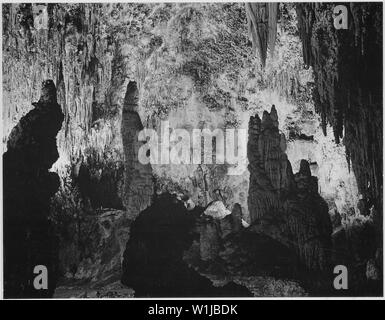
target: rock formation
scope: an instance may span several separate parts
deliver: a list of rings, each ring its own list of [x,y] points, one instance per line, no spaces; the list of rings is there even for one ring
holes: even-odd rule
[[[342,29],[338,30],[333,27],[333,10],[335,5],[327,3],[315,4],[297,4],[298,25],[303,46],[304,61],[314,69],[316,87],[314,91],[314,97],[316,110],[321,116],[325,130],[327,122],[333,126],[335,139],[337,143],[343,138],[343,142],[346,148],[346,154],[357,179],[358,188],[368,206],[372,208],[377,231],[376,235],[378,246],[382,246],[382,72],[381,68],[382,62],[382,5],[371,3],[352,3],[347,6],[348,30]],[[376,248],[372,248],[373,254]]]
[[[278,3],[245,3],[246,10],[248,23],[249,35],[252,40],[253,44],[253,48],[254,52],[258,49],[260,58],[263,65],[265,65],[267,55],[268,47],[273,54],[276,39],[277,27],[278,7]]]
[[[356,177],[358,190],[362,197],[358,204],[361,215],[369,216],[370,222],[360,218],[346,229],[346,242],[338,243],[342,235],[337,234],[334,243],[339,247],[351,247],[347,252],[351,273],[357,273],[359,285],[355,292],[366,290],[364,285],[365,271],[360,265],[368,264],[375,259],[376,252],[382,248],[383,242],[383,147],[383,81],[382,66],[383,48],[382,37],[383,27],[382,4],[372,3],[351,3],[347,6],[347,30],[333,28],[333,10],[335,5],[330,3],[314,4],[297,4],[298,25],[303,46],[304,62],[314,69],[315,83],[314,98],[316,110],[321,116],[325,130],[327,122],[332,125],[336,143],[342,139],[346,149],[346,157]],[[369,285],[368,294],[381,294],[382,281],[379,277],[376,286]],[[360,246],[355,238],[365,239],[365,254],[353,254]],[[382,262],[378,261],[381,270]]]
[[[218,259],[226,245],[226,241],[230,239],[241,231],[242,227],[242,219],[239,204],[235,204],[231,213],[227,210],[222,202],[218,201],[215,201],[207,207],[202,216],[198,219],[197,226],[198,226],[199,238],[200,260],[208,262],[214,262]]]
[[[298,265],[295,251],[268,235],[254,232],[251,228],[243,228],[241,224],[241,218],[239,214],[239,205],[235,204],[231,214],[227,215],[213,214],[210,215],[204,214],[198,218],[196,223],[199,236],[185,254],[184,259],[187,263],[201,274],[215,281],[227,281],[231,280],[240,282],[243,277],[252,277],[253,279],[264,278],[265,280],[277,278],[289,278],[294,279],[298,270]],[[292,285],[288,283],[288,288]],[[211,214],[214,208],[211,208]],[[220,206],[216,206],[220,210]]]
[[[152,170],[150,164],[145,165],[140,162],[138,156],[139,148],[145,143],[138,140],[138,135],[143,126],[138,112],[138,90],[135,82],[129,82],[127,88],[122,114],[122,125],[121,125],[124,154],[124,161],[125,161],[123,201],[127,212],[130,217],[135,217],[150,205],[154,191],[153,184]]]
[[[57,174],[48,171],[59,156],[56,144],[56,136],[61,127],[64,117],[60,106],[57,102],[56,89],[52,80],[46,80],[42,85],[40,101],[33,103],[35,108],[24,116],[10,133],[7,145],[7,150],[3,157],[4,187],[4,263],[5,297],[47,297],[52,296],[56,280],[56,253],[55,242],[48,217],[50,199],[59,188],[59,178]],[[33,285],[34,269],[38,265],[45,265],[48,271],[48,290],[36,290]]]
[[[274,105],[269,113],[265,111],[261,120],[258,115],[250,118],[249,127],[248,153],[250,174],[249,203],[249,209],[251,217],[251,229],[255,232],[269,236],[295,251],[308,270],[320,272],[329,270],[329,260],[331,245],[331,224],[326,203],[318,193],[317,178],[312,176],[308,161],[302,160],[299,173],[293,175],[290,163],[285,153],[286,143],[284,135],[279,132],[277,113]]]
[[[68,282],[76,285],[76,283],[87,282],[89,288],[97,289],[108,283],[120,280],[122,258],[129,235],[130,223],[132,222],[126,218],[126,211],[120,210],[102,209],[91,215],[86,215],[82,218],[78,232],[81,232],[84,239],[74,232],[72,234],[75,238],[72,245],[65,243],[65,239],[62,240],[62,248],[60,252],[60,266],[61,270]],[[71,226],[67,227],[70,231]]]
[[[122,283],[133,288],[137,297],[181,297],[214,296],[247,296],[251,295],[246,288],[233,284],[229,284],[223,287],[214,287],[210,280],[200,275],[186,264],[183,260],[183,253],[190,247],[194,236],[193,232],[196,219],[203,211],[197,207],[189,212],[183,204],[174,197],[165,194],[158,197],[152,206],[141,212],[137,219],[132,224],[130,237],[124,255]]]

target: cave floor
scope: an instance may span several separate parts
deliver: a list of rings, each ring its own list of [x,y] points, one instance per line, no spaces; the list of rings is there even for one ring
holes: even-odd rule
[[[135,292],[133,289],[123,285],[122,285],[119,280],[105,285],[97,285],[90,283],[86,283],[83,281],[75,281],[61,284],[57,287],[53,297],[57,299],[76,298],[135,298]],[[292,281],[276,279],[269,277],[254,276],[244,277],[240,276],[231,278],[236,283],[244,286],[251,291],[254,297],[260,297],[267,296],[274,297],[307,296],[306,292],[296,283]],[[204,275],[207,277],[213,282],[213,286],[222,286],[229,282],[222,279],[219,279],[214,276]]]
[[[123,285],[122,285],[119,280],[111,283],[104,286],[96,286],[92,284],[88,283],[75,282],[61,285],[56,288],[53,298],[59,299],[72,298],[134,298],[134,290]]]

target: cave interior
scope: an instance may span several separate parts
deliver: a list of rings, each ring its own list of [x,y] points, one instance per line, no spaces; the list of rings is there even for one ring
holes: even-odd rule
[[[183,297],[226,297],[383,296],[383,208],[382,11],[382,3],[255,3],[159,3],[3,4],[3,113],[4,288],[6,297],[16,298]],[[47,290],[35,290],[33,269],[37,265],[45,265],[50,273]],[[194,130],[217,132],[199,145],[190,144]],[[349,285],[338,284],[336,270],[339,265],[347,269]],[[238,151],[231,155],[238,163],[229,162],[231,138]],[[195,147],[201,148],[194,162],[192,152]],[[343,28],[336,27],[335,19],[343,19]],[[150,159],[156,155],[162,160],[154,163]],[[168,129],[161,131],[167,121]]]

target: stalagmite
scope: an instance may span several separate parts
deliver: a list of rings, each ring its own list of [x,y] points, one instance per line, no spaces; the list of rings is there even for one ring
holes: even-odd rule
[[[59,175],[48,171],[59,156],[56,144],[56,136],[61,127],[64,117],[60,107],[57,103],[56,88],[52,80],[43,81],[40,100],[33,104],[35,108],[20,119],[19,123],[11,131],[7,145],[7,151],[3,156],[4,182],[4,259],[5,297],[12,298],[51,297],[55,288],[57,273],[57,249],[53,229],[49,222],[49,212],[50,198],[55,194],[59,187]],[[38,290],[33,286],[34,268],[39,265],[46,266],[48,274],[48,288],[44,290]]]
[[[251,229],[255,232],[268,235],[296,251],[302,262],[311,271],[327,271],[329,267],[329,261],[332,231],[327,204],[318,193],[317,178],[311,175],[308,161],[302,160],[299,173],[293,175],[290,163],[287,158],[285,151],[285,136],[279,132],[276,111],[274,105],[269,113],[265,111],[261,121],[258,115],[250,118],[249,127],[248,156],[249,160],[250,182],[248,202],[251,219]]]
[[[154,193],[152,173],[152,169],[150,164],[143,165],[139,162],[138,155],[139,149],[144,143],[138,140],[138,134],[143,128],[142,122],[138,113],[138,90],[135,82],[129,82],[127,88],[122,117],[122,123],[121,127],[124,153],[125,157],[124,188],[124,192],[123,201],[127,212],[130,217],[136,217],[139,213],[150,205],[152,197]]]

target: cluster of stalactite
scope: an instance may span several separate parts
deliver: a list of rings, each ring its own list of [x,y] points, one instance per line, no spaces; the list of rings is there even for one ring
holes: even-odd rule
[[[338,4],[324,3],[315,4],[297,4],[297,11],[300,36],[303,43],[303,52],[305,63],[313,67],[316,86],[314,92],[316,111],[322,116],[324,131],[328,122],[332,125],[336,143],[342,138],[346,149],[347,158],[351,165],[357,179],[359,191],[363,196],[361,203],[361,212],[366,215],[370,213],[370,208],[374,208],[374,215],[375,223],[378,229],[378,244],[382,242],[382,124],[382,4],[366,3],[352,3],[346,5],[347,13],[347,29],[335,29],[333,22],[333,9]]]
[[[295,250],[303,263],[309,270],[318,271],[327,271],[329,266],[332,230],[326,202],[318,193],[317,178],[311,175],[309,164],[306,160],[302,160],[299,172],[294,174],[285,152],[286,148],[286,141],[284,135],[279,132],[278,125],[278,117],[274,105],[269,113],[265,111],[261,120],[258,115],[250,118],[249,125],[248,155],[249,163],[250,180],[248,201],[252,231],[268,235]]]
[[[326,135],[326,127],[329,122],[333,128],[335,140],[338,144],[342,137],[346,150],[347,160],[351,165],[357,179],[359,191],[364,198],[360,205],[364,214],[369,214],[369,209],[374,208],[374,215],[379,231],[382,227],[382,143],[382,74],[380,66],[382,65],[382,8],[380,4],[350,4],[345,6],[347,10],[348,29],[335,29],[333,11],[338,4],[328,3],[314,3],[304,4],[296,4],[299,34],[302,42],[304,63],[313,67],[315,87],[313,97],[317,113],[321,116],[323,130]],[[273,48],[273,44],[267,45],[267,38],[274,39],[272,32],[276,32],[277,16],[275,11],[271,9],[270,4],[262,3],[260,4],[246,4],[246,9],[250,31],[250,37],[255,47],[260,48],[260,57],[264,62],[268,47]],[[291,88],[299,87],[295,77],[280,79],[275,76],[273,82],[278,80],[283,83],[294,81]],[[288,92],[282,92],[289,96]]]
[[[56,89],[52,80],[48,80],[43,83],[40,100],[33,104],[35,108],[25,115],[14,128],[11,132],[7,144],[7,151],[3,156],[4,184],[4,281],[5,297],[12,298],[51,297],[53,293],[57,278],[57,245],[49,219],[49,205],[50,199],[57,191],[60,185],[58,174],[48,171],[59,156],[56,143],[56,136],[61,128],[64,116],[57,102]],[[40,288],[34,284],[36,266],[45,266],[48,287]]]
[[[5,130],[5,136],[8,140],[8,149],[14,140],[9,134],[10,130],[20,117],[30,109],[30,102],[37,98],[39,91],[38,86],[44,78],[51,78],[56,85],[57,91],[57,100],[63,110],[64,118],[63,125],[57,136],[60,159],[56,163],[53,169],[58,172],[61,179],[60,194],[55,196],[56,207],[49,208],[50,199],[46,198],[47,213],[53,221],[49,231],[53,233],[60,228],[61,219],[72,219],[74,226],[88,220],[87,214],[100,208],[128,209],[125,211],[134,216],[149,205],[150,198],[153,194],[152,185],[151,167],[143,166],[144,170],[139,167],[137,153],[139,146],[134,143],[138,132],[143,128],[136,107],[134,112],[124,101],[128,80],[126,64],[121,51],[122,41],[117,41],[131,27],[115,32],[112,15],[120,5],[98,4],[75,4],[71,5],[53,4],[8,4],[3,6],[4,107],[3,114]],[[66,229],[64,234],[71,234],[69,245],[61,242],[59,254],[63,254],[75,246],[81,253],[91,248],[95,241],[91,240],[83,246],[77,238],[86,236],[86,229],[76,227],[76,233]],[[71,264],[62,263],[63,274],[71,268]],[[62,186],[71,178],[69,191]],[[137,5],[125,9],[135,11]],[[76,189],[78,194],[71,193]],[[51,285],[55,282],[52,277]],[[128,95],[133,92],[128,90]]]
[[[104,113],[106,104],[110,107],[108,112],[113,115],[114,106],[122,102],[122,97],[115,97],[115,92],[110,87],[112,79],[116,89],[120,80],[125,81],[114,66],[120,63],[116,41],[107,35],[106,31],[103,27],[103,5],[95,4],[77,4],[69,6],[58,4],[37,5],[33,4],[8,4],[3,7],[3,47],[6,48],[3,53],[4,67],[4,97],[6,104],[4,112],[5,134],[7,135],[20,114],[26,111],[27,102],[37,98],[39,84],[45,78],[53,79],[56,85],[58,94],[58,100],[62,107],[65,117],[63,128],[58,137],[59,148],[65,151],[67,155],[77,157],[88,147],[95,148],[95,138],[91,134],[95,131],[94,123]],[[99,144],[103,153],[105,146],[111,142],[104,144],[101,140]],[[41,12],[39,16],[38,8]]]

